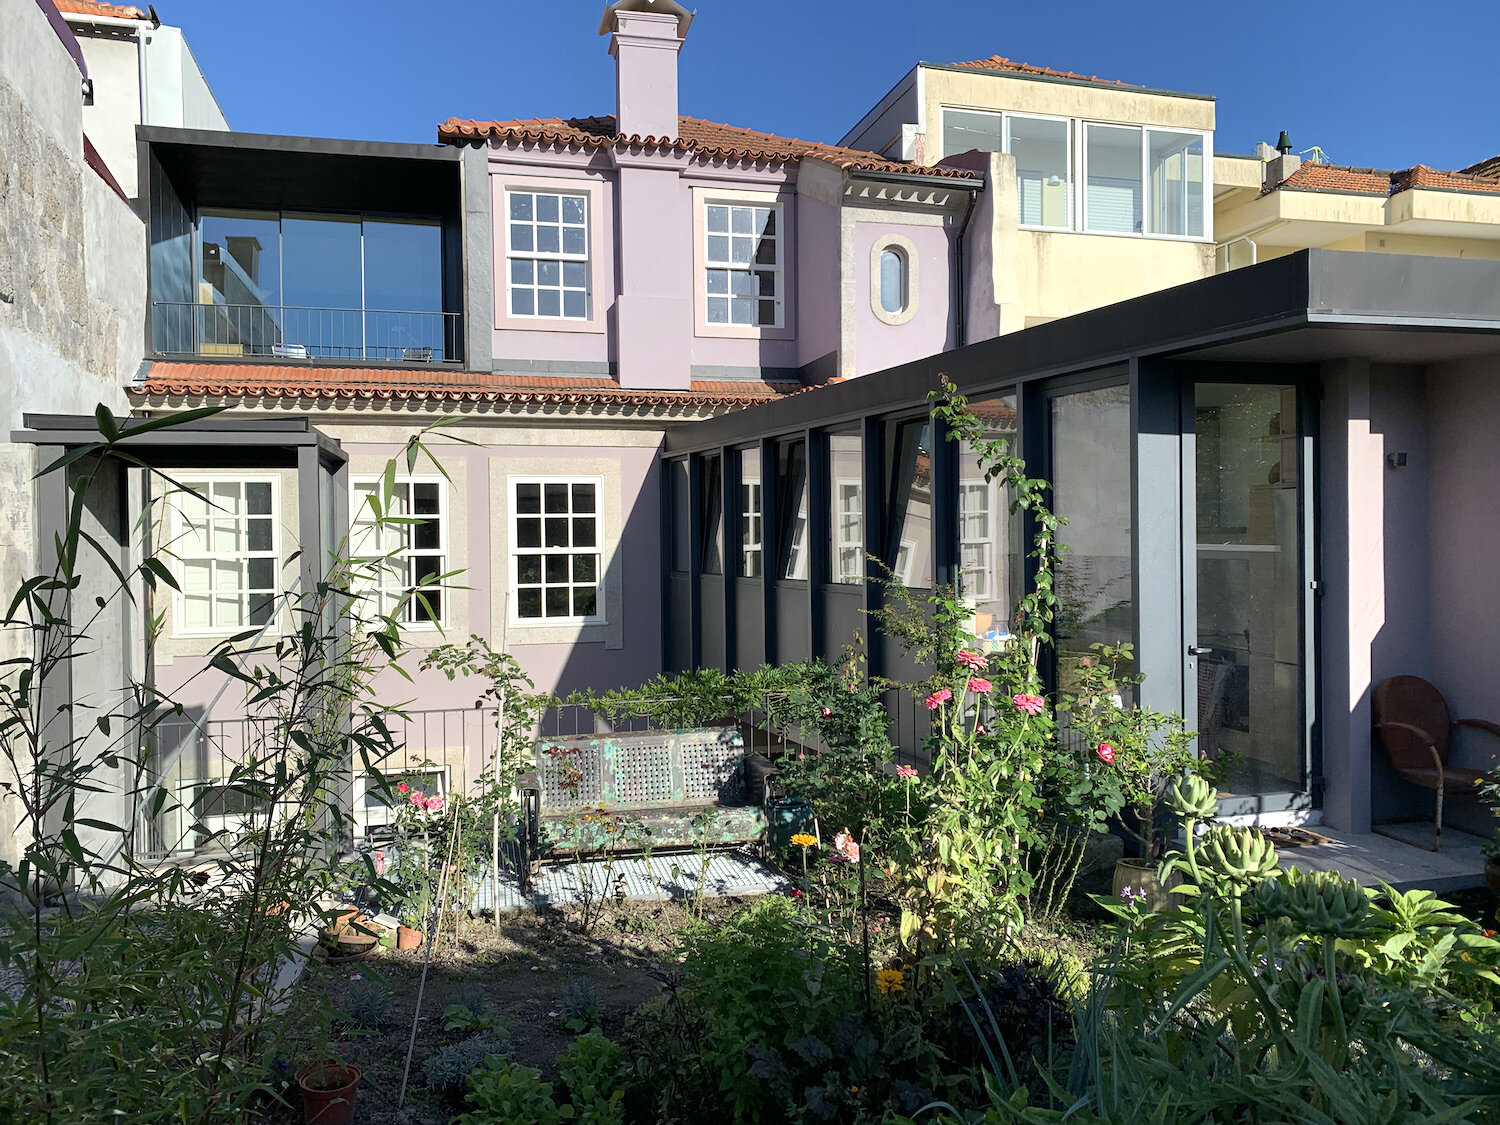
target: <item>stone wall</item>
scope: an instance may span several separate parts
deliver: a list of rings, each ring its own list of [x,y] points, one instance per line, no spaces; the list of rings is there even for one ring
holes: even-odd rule
[[[83,161],[81,74],[34,0],[0,0],[0,157],[0,596],[7,602],[21,579],[35,569],[35,450],[5,441],[27,413],[91,413],[100,402],[121,415],[128,409],[124,389],[139,368],[143,353],[145,293],[145,238],[142,220]],[[0,860],[14,857],[18,844],[13,810],[0,799]],[[0,634],[0,660],[16,655],[25,636]]]

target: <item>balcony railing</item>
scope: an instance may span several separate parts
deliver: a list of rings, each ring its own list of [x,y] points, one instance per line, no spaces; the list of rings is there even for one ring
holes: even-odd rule
[[[260,357],[277,360],[298,359],[432,363],[462,360],[461,314],[453,312],[412,311],[153,301],[153,344],[156,353],[163,356]]]

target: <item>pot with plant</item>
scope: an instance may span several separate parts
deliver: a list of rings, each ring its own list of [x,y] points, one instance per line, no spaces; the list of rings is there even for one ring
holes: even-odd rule
[[[1123,703],[1125,696],[1138,687],[1144,677],[1121,671],[1132,660],[1132,647],[1095,645],[1077,666],[1075,691],[1069,705],[1070,729],[1079,736],[1103,805],[1138,853],[1117,861],[1111,891],[1116,896],[1143,897],[1153,911],[1170,905],[1172,878],[1164,886],[1158,872],[1166,842],[1165,831],[1157,826],[1168,788],[1180,778],[1191,775],[1212,779],[1214,763],[1198,758],[1193,747],[1195,733],[1186,730],[1182,717]]]
[[[361,1076],[360,1068],[330,1059],[320,1059],[305,1065],[296,1072],[296,1081],[301,1092],[304,1122],[308,1125],[349,1125],[353,1120],[355,1101]]]

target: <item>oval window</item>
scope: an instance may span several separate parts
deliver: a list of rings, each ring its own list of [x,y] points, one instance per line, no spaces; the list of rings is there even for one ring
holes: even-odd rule
[[[905,310],[907,302],[907,265],[905,256],[899,249],[887,248],[882,251],[880,257],[880,301],[883,311],[894,314]]]

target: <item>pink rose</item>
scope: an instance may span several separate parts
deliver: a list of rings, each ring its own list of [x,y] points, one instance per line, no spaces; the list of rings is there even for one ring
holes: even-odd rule
[[[926,705],[929,710],[935,710],[943,703],[952,698],[952,690],[944,688],[929,695],[925,701]]]
[[[961,667],[974,671],[984,671],[987,667],[987,658],[981,654],[970,650],[960,650],[955,659],[957,664]]]
[[[396,788],[396,792],[404,794],[409,791],[409,786],[404,783],[399,783]]]
[[[429,812],[438,812],[443,806],[443,798],[435,796],[428,800],[426,807]]]
[[[1110,743],[1101,743],[1097,748],[1096,753],[1099,759],[1107,764],[1113,764],[1116,754],[1115,748]]]
[[[990,692],[993,685],[988,679],[980,678],[971,678],[968,682],[967,686],[969,690],[977,694],[984,694]]]
[[[426,798],[420,791],[414,790],[410,794],[410,801],[413,806],[420,810],[426,808]]]
[[[1040,714],[1045,708],[1045,701],[1039,696],[1025,693],[1013,695],[1012,700],[1015,707],[1019,710],[1031,715]]]

